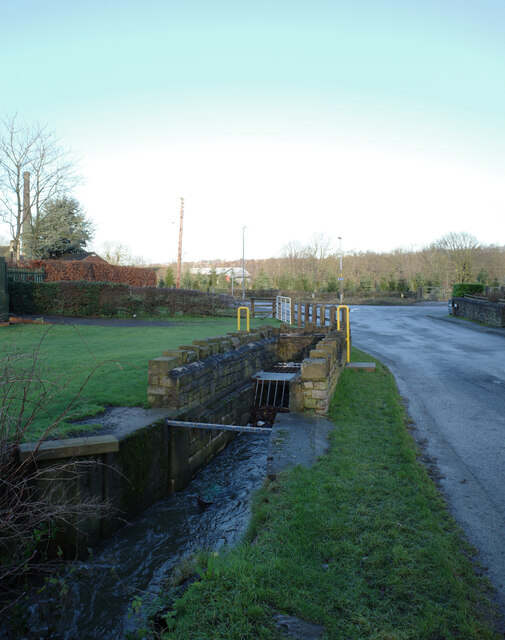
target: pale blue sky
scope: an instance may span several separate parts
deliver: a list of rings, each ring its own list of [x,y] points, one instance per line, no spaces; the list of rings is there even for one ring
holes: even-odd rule
[[[313,233],[325,232],[335,245],[339,235],[347,248],[381,250],[428,243],[448,231],[468,231],[484,242],[505,243],[505,195],[502,187],[505,162],[505,7],[504,1],[381,1],[209,1],[80,2],[0,0],[0,109],[7,116],[17,111],[21,120],[48,122],[81,157],[85,184],[77,194],[97,226],[96,249],[107,239],[128,243],[135,254],[158,261],[174,259],[177,247],[176,225],[180,196],[186,197],[185,258],[238,258],[241,253],[241,227],[246,224],[248,257],[274,256],[288,240],[307,241]]]

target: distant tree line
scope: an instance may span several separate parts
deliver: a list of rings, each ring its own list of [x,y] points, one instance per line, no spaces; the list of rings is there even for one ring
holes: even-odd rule
[[[345,290],[351,292],[367,291],[398,292],[414,291],[421,287],[436,287],[451,288],[454,283],[479,282],[487,286],[496,287],[502,286],[505,281],[505,245],[483,245],[472,235],[462,232],[445,235],[423,249],[400,249],[381,253],[369,251],[344,253],[342,263]],[[335,292],[339,291],[340,257],[322,236],[316,236],[305,246],[291,242],[284,247],[280,257],[258,260],[245,260],[245,267],[251,275],[251,288],[256,290],[275,289],[314,292]],[[183,270],[182,287],[204,290],[231,291],[231,283],[221,276],[209,274],[192,274],[189,267],[229,266],[241,267],[241,261],[229,262],[216,260],[212,262],[186,263]],[[174,264],[167,267],[173,275]]]

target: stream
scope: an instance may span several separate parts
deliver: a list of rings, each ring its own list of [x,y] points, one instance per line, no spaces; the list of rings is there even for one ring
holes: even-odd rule
[[[150,507],[140,516],[98,546],[89,561],[74,563],[72,573],[64,580],[69,591],[62,602],[62,609],[52,621],[57,633],[48,637],[69,640],[85,639],[118,640],[127,631],[133,629],[136,616],[131,613],[131,602],[135,596],[145,598],[147,593],[153,595],[157,592],[165,575],[185,557],[200,549],[215,549],[237,543],[247,527],[250,515],[250,503],[253,492],[260,487],[265,478],[269,436],[255,434],[241,434],[202,471],[185,490],[161,500]],[[32,638],[48,638],[47,624],[44,620],[51,603],[41,596],[31,608]],[[198,503],[198,496],[217,486],[222,489],[213,504],[204,510]]]

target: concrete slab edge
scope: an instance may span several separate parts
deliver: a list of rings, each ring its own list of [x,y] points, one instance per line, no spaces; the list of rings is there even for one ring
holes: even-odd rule
[[[18,452],[20,463],[32,457],[37,460],[47,460],[88,456],[119,451],[119,442],[117,438],[113,436],[108,435],[106,436],[95,436],[48,441],[40,443],[26,443],[19,445]]]

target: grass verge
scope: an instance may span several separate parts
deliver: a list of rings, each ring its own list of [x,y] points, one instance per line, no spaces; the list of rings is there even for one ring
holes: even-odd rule
[[[149,359],[160,356],[164,350],[190,343],[194,340],[236,331],[237,321],[231,318],[192,318],[185,324],[182,318],[176,325],[165,327],[154,327],[149,322],[132,328],[79,325],[14,325],[0,328],[2,340],[1,353],[36,354],[36,368],[44,387],[52,398],[45,407],[39,409],[25,436],[30,439],[35,439],[46,431],[48,425],[66,411],[65,418],[52,433],[63,435],[69,431],[76,431],[76,425],[71,425],[68,421],[99,414],[108,406],[147,406],[147,371]],[[251,328],[267,324],[277,324],[275,320],[251,319]],[[38,400],[35,393],[31,398],[32,407],[36,407]],[[10,410],[14,412],[19,409],[19,402],[14,402]],[[33,363],[29,357],[25,363],[29,369]],[[77,401],[72,401],[83,387]]]
[[[326,627],[325,639],[400,640],[488,639],[501,637],[492,630],[493,613],[487,581],[476,575],[471,559],[473,552],[447,510],[445,502],[418,457],[418,451],[408,430],[408,420],[392,375],[379,362],[375,373],[344,371],[332,402],[330,417],[335,424],[330,453],[310,469],[296,467],[262,489],[255,498],[252,522],[244,543],[221,554],[207,554],[207,570],[200,570],[201,579],[186,590],[158,620],[167,623],[153,635],[167,639],[286,639],[272,619],[276,613],[291,614]],[[371,357],[353,349],[353,359],[370,361]]]

